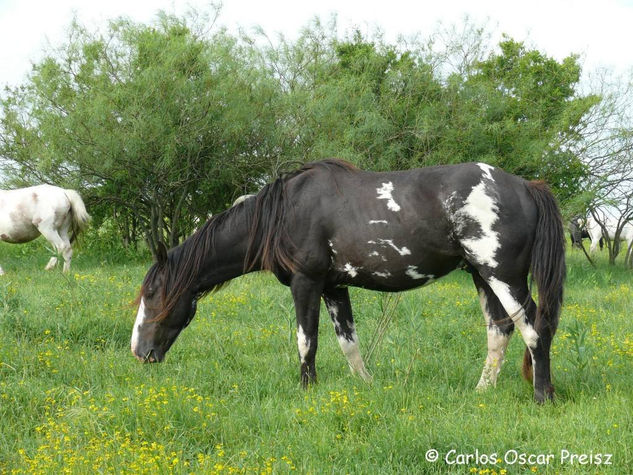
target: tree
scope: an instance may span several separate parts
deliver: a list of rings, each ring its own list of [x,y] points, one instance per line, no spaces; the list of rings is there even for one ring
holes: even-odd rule
[[[274,109],[266,106],[275,100],[277,91],[251,63],[251,52],[221,30],[207,39],[195,34],[185,20],[161,14],[155,26],[137,25],[125,20],[111,22],[106,34],[92,34],[74,22],[68,43],[38,64],[26,85],[11,91],[2,102],[3,139],[0,154],[9,159],[15,172],[29,180],[71,184],[82,189],[94,207],[102,206],[117,217],[127,235],[139,226],[153,251],[160,240],[173,246],[191,230],[196,216],[204,221],[210,211],[222,209],[230,202],[243,175],[256,176],[268,170],[272,151],[267,147],[268,129],[275,126]]]
[[[633,86],[630,78],[610,78],[603,71],[593,76],[589,87],[598,92],[603,100],[592,108],[590,112],[583,117],[580,139],[572,144],[574,153],[581,158],[587,170],[583,184],[584,192],[578,198],[576,208],[593,217],[602,228],[609,255],[609,263],[613,266],[620,251],[620,236],[625,225],[633,223],[633,119],[631,113],[633,102]],[[633,268],[633,255],[625,249],[625,264]],[[614,239],[610,239],[607,229],[606,217],[614,227]]]

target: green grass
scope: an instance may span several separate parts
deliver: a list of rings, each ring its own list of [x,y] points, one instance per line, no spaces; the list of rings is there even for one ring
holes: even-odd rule
[[[437,473],[627,473],[633,460],[633,371],[633,272],[608,266],[603,255],[593,270],[578,251],[568,254],[569,275],[565,304],[553,350],[553,371],[557,403],[540,406],[532,402],[532,388],[518,375],[524,344],[515,334],[496,388],[481,393],[475,391],[486,353],[485,327],[470,276],[458,271],[428,287],[403,294],[390,328],[368,367],[375,377],[372,386],[351,375],[323,309],[317,363],[319,383],[306,391],[300,389],[292,302],[289,291],[268,274],[246,275],[199,304],[197,316],[160,365],[142,365],[130,355],[129,340],[136,309],[129,306],[149,264],[139,259],[113,259],[79,250],[69,276],[42,270],[49,257],[41,243],[21,246],[0,245],[0,263],[8,274],[0,278],[0,473],[211,473],[254,472],[369,473],[384,472]],[[362,350],[366,349],[380,318],[383,294],[353,289],[352,298]],[[560,463],[562,450],[577,454],[612,454],[610,465]],[[515,454],[541,455],[541,460],[511,463]],[[430,464],[424,457],[429,449],[438,450],[440,461]],[[496,454],[497,464],[475,459],[475,454]]]

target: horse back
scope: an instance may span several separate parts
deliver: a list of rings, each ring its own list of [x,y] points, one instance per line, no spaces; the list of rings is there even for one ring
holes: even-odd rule
[[[339,274],[366,281],[364,287],[385,288],[373,283],[385,276],[407,275],[412,288],[429,275],[434,279],[451,271],[464,259],[491,265],[491,250],[496,254],[501,251],[517,255],[517,265],[528,269],[530,247],[533,240],[536,211],[527,191],[525,180],[483,164],[462,164],[383,173],[327,167],[315,168],[290,180],[287,185],[287,197],[293,208],[288,227],[300,261],[307,262],[310,267],[319,266],[324,273],[336,269]],[[404,285],[401,279],[387,279],[399,289]]]

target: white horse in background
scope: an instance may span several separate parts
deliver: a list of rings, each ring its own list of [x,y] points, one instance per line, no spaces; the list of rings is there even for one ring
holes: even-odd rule
[[[52,244],[57,253],[62,255],[64,260],[63,272],[69,272],[72,253],[71,244],[79,232],[86,226],[90,219],[80,195],[76,191],[48,185],[40,185],[31,187],[13,190],[0,190],[0,240],[11,243],[24,243],[35,239],[41,234]],[[57,257],[53,256],[46,266],[46,270],[52,269],[57,263]],[[0,266],[0,275],[5,273]]]
[[[239,196],[233,203],[232,206],[235,206],[245,201],[245,200],[255,196],[255,194],[247,194]]]
[[[618,219],[610,210],[596,209],[595,212],[600,222],[597,221],[593,214],[589,212],[586,224],[587,231],[591,240],[590,253],[594,253],[602,237],[607,237],[611,240],[615,239],[615,235],[618,224]],[[628,253],[629,247],[633,241],[633,224],[629,222],[623,225],[620,235],[620,240],[624,241],[625,245],[624,249],[626,254],[626,259],[628,259]],[[604,235],[602,225],[604,226],[607,236]]]

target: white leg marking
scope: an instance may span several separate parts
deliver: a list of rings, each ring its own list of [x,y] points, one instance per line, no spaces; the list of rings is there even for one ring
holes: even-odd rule
[[[474,187],[465,202],[464,206],[456,213],[458,218],[463,215],[477,222],[481,228],[481,236],[476,238],[464,239],[462,244],[470,253],[475,258],[478,263],[487,265],[493,268],[498,264],[495,258],[496,252],[500,245],[498,238],[498,233],[492,230],[492,226],[498,220],[498,207],[493,198],[486,193],[486,187],[483,181]]]
[[[58,260],[57,257],[51,257],[51,258],[45,268],[45,270],[50,270],[54,268],[57,264]]]
[[[142,297],[141,299],[133,329],[131,340],[131,349],[133,353],[137,347],[139,336],[139,330],[145,319],[146,318],[145,313],[145,307],[144,300]]]
[[[378,199],[387,200],[387,206],[389,210],[397,212],[402,208],[394,201],[392,193],[394,189],[392,182],[388,182],[386,183],[382,183],[382,187],[376,189],[378,194]]]
[[[309,350],[310,346],[310,341],[306,336],[301,325],[298,325],[297,332],[297,339],[298,347],[300,358],[301,363],[305,363],[305,359]]]
[[[500,332],[496,326],[490,327],[491,317],[488,310],[487,299],[484,292],[480,290],[479,295],[481,307],[487,326],[487,341],[488,353],[481,376],[476,388],[478,390],[486,389],[489,385],[495,386],[504,358],[508,343],[510,339],[510,335],[506,335]]]
[[[350,369],[353,374],[358,373],[362,379],[368,382],[373,379],[366,369],[362,358],[360,354],[356,332],[353,330],[351,336],[351,340],[349,340],[342,335],[338,336],[339,344],[348,362]]]
[[[512,320],[517,326],[528,348],[533,349],[537,346],[538,335],[531,324],[527,320],[525,312],[521,304],[514,299],[507,284],[493,277],[488,279],[488,283],[506,311]]]

